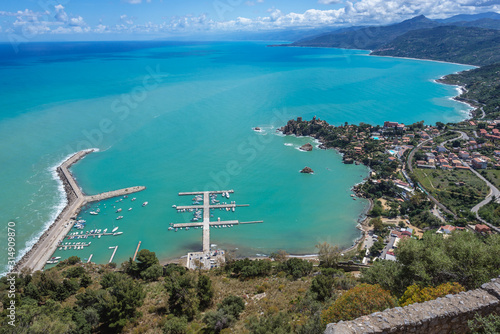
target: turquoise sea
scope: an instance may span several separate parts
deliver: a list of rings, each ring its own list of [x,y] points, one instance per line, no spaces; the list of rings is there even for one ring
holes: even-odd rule
[[[16,222],[16,245],[19,257],[33,244],[65,204],[65,196],[53,169],[69,155],[84,148],[98,148],[99,152],[91,154],[72,167],[72,171],[87,195],[137,185],[145,185],[147,190],[135,195],[137,201],[112,199],[89,207],[81,215],[87,222],[87,229],[120,227],[121,236],[86,239],[93,244],[82,250],[58,251],[56,255],[65,258],[74,254],[86,259],[91,253],[95,262],[106,263],[111,255],[110,246],[119,246],[114,261],[120,263],[132,256],[139,241],[163,259],[175,258],[201,248],[201,230],[167,232],[169,223],[189,221],[192,215],[177,213],[171,205],[191,205],[191,197],[178,197],[177,192],[216,189],[235,189],[230,200],[249,205],[232,212],[215,212],[215,219],[264,220],[264,223],[212,230],[212,242],[223,248],[236,250],[239,255],[266,254],[281,249],[297,254],[314,253],[316,243],[325,241],[347,247],[360,235],[355,225],[368,204],[362,200],[352,201],[350,188],[368,175],[364,166],[342,165],[340,155],[331,150],[302,152],[296,148],[312,139],[278,136],[275,130],[297,115],[310,120],[314,115],[333,124],[366,122],[380,124],[387,120],[408,123],[424,120],[428,123],[456,121],[467,117],[468,106],[449,99],[457,94],[455,88],[434,83],[440,76],[472,67],[444,63],[368,56],[367,51],[305,48],[269,48],[262,42],[223,42],[201,43],[145,42],[82,43],[40,43],[22,44],[17,54],[8,43],[0,45],[0,161],[1,165],[0,220],[5,225],[0,230],[0,272],[5,271],[7,258],[7,222]],[[304,165],[315,170],[314,175],[299,174]],[[99,206],[102,212],[96,217],[87,213]],[[116,220],[118,208],[122,208],[123,219]],[[257,125],[263,132],[252,131]]]

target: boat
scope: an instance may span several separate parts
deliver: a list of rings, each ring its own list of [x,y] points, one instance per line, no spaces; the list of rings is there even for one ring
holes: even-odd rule
[[[59,256],[57,257],[51,257],[51,260],[58,260],[62,258]]]
[[[107,228],[103,230],[103,233],[106,233],[108,229]]]
[[[98,212],[92,211],[89,213],[92,215],[98,215]]]
[[[199,221],[198,220],[198,218],[195,217],[190,220],[193,222]]]
[[[235,207],[234,208],[233,206],[232,211],[235,212]]]
[[[132,209],[133,208],[129,208],[128,211],[131,211]]]
[[[173,230],[174,228],[173,227],[169,227],[168,230]]]
[[[102,235],[98,235],[98,238],[101,238]]]
[[[226,196],[229,200],[230,197],[229,192],[226,192]]]
[[[117,231],[119,227],[115,227],[114,229],[113,227],[112,233],[116,232]]]
[[[175,232],[179,231],[178,230],[178,228],[175,228]]]
[[[175,203],[173,206],[172,204],[172,208],[176,208],[176,207]]]
[[[120,208],[116,210],[116,213],[121,212],[123,210]]]
[[[124,199],[128,198],[128,195],[124,195],[123,198],[126,198]]]
[[[135,197],[131,199],[131,201],[135,201],[137,199]]]
[[[119,231],[121,232],[117,232],[113,233],[114,236],[123,234],[123,232]]]
[[[45,263],[50,264],[54,264],[58,263],[58,261],[50,260]]]
[[[221,195],[223,196],[221,197],[225,197],[226,195],[224,191]]]
[[[149,204],[148,203],[147,201],[142,204],[143,207]]]
[[[186,230],[189,230],[189,227],[186,227]]]
[[[118,220],[123,218],[123,216],[118,216],[116,219]]]

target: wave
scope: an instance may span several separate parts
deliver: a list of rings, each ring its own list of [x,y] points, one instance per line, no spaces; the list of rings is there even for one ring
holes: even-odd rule
[[[43,234],[55,221],[58,216],[66,206],[68,202],[65,191],[63,182],[61,181],[57,172],[57,168],[77,152],[75,152],[66,156],[55,164],[45,170],[51,175],[52,180],[55,180],[57,184],[57,189],[58,201],[51,209],[49,215],[49,219],[42,224],[42,229],[27,241],[26,240],[25,246],[18,254],[16,258],[16,262],[22,259],[23,256],[38,242],[40,238]],[[101,151],[97,148],[92,148],[90,149],[82,150],[87,152],[90,151],[98,152]],[[0,273],[0,277],[8,273]]]

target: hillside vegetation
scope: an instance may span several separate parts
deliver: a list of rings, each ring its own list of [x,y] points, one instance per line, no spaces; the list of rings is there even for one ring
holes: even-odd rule
[[[448,84],[465,86],[466,91],[456,99],[471,103],[477,106],[483,106],[483,109],[486,114],[492,117],[496,117],[500,115],[500,63],[494,64],[471,70],[449,75],[448,75],[439,81]]]
[[[500,274],[500,235],[482,237],[470,232],[462,232],[445,239],[439,234],[427,233],[422,240],[406,239],[396,251],[399,261],[378,261],[359,277],[336,268],[340,255],[339,249],[326,244],[318,245],[320,262],[318,266],[306,260],[288,257],[284,251],[273,254],[273,260],[231,260],[223,268],[206,271],[191,271],[173,264],[159,266],[155,253],[141,249],[136,261],[127,261],[117,270],[113,264],[103,265],[81,263],[79,258],[71,257],[48,270],[15,275],[15,298],[9,297],[11,283],[6,276],[0,279],[0,333],[88,334],[93,333],[250,333],[292,333],[309,334],[322,333],[329,322],[351,319],[394,306],[420,302],[477,287]],[[13,299],[15,303],[15,328],[8,324],[10,320],[8,307]]]
[[[442,26],[434,28],[410,31],[403,35],[396,38],[391,42],[376,50],[371,54],[401,57],[409,57],[423,59],[428,59],[476,65],[485,65],[500,62],[500,31],[491,29],[486,29],[471,27]]]

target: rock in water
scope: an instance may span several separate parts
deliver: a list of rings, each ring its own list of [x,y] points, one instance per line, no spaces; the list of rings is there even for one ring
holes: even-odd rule
[[[311,168],[307,167],[306,167],[299,172],[301,173],[307,173],[311,174],[309,173],[314,173],[314,172]]]
[[[300,150],[307,151],[311,151],[313,150],[313,146],[309,143],[306,144],[300,147]]]

